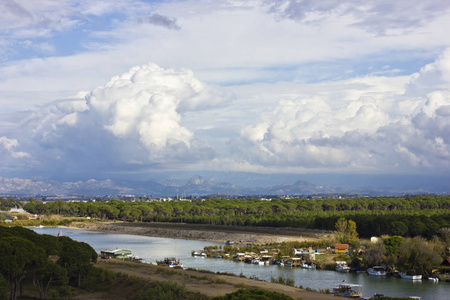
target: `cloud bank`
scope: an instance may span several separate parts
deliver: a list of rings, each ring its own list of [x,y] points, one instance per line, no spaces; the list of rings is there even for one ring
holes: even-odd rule
[[[27,158],[32,168],[46,170],[52,172],[75,172],[129,170],[150,168],[154,170],[164,166],[191,164],[199,160],[206,161],[215,158],[215,151],[204,142],[197,139],[194,132],[183,126],[183,114],[192,111],[200,111],[224,106],[232,100],[232,96],[217,87],[206,84],[196,79],[191,71],[185,70],[164,69],[154,64],[149,64],[131,68],[128,72],[114,77],[104,85],[96,88],[84,97],[57,101],[31,113],[22,123],[16,132],[25,147],[30,147],[30,153],[12,151],[19,146],[17,140],[4,137],[0,141],[4,148],[11,154],[11,158]]]
[[[347,89],[338,94],[324,92],[308,97],[299,97],[295,95],[280,100],[272,110],[261,115],[260,120],[242,129],[241,136],[246,143],[240,146],[242,155],[252,164],[277,167],[281,166],[289,170],[300,169],[352,170],[358,172],[378,172],[382,170],[390,172],[412,172],[436,170],[444,171],[450,168],[450,92],[449,87],[450,51],[446,50],[435,63],[424,66],[419,73],[403,78],[398,78],[397,86],[392,85],[394,78],[380,77],[366,77],[339,82]],[[355,84],[359,84],[360,88],[355,88]]]
[[[450,50],[447,50],[434,62],[423,67],[419,73],[401,77],[366,76],[343,81],[323,83],[310,86],[308,91],[289,92],[279,99],[278,93],[271,97],[278,101],[262,104],[255,120],[248,111],[247,123],[225,137],[220,145],[214,141],[223,129],[212,119],[201,120],[210,134],[199,135],[203,128],[186,121],[186,116],[212,112],[227,120],[227,110],[242,103],[240,98],[233,102],[231,90],[209,85],[199,80],[188,70],[164,69],[152,63],[132,68],[80,98],[60,100],[32,112],[21,122],[15,135],[5,135],[0,142],[8,158],[4,168],[13,166],[13,161],[28,161],[27,165],[37,170],[45,169],[49,172],[86,172],[90,169],[105,172],[143,172],[178,168],[187,169],[228,170],[278,172],[354,172],[422,173],[444,172],[450,168]],[[259,96],[266,94],[266,90],[262,89]],[[229,124],[233,122],[229,115]]]

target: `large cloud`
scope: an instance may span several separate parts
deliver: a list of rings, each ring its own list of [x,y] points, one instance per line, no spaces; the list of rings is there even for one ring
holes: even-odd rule
[[[220,107],[227,104],[231,99],[229,95],[222,92],[219,88],[208,85],[196,79],[190,70],[163,69],[153,63],[142,66],[131,68],[128,72],[113,78],[103,86],[99,86],[83,98],[79,97],[57,101],[31,113],[23,122],[16,134],[25,148],[30,149],[30,166],[37,169],[48,169],[59,172],[75,173],[95,170],[114,171],[132,170],[138,168],[157,168],[162,165],[169,168],[172,164],[181,165],[214,158],[214,150],[196,138],[195,133],[183,125],[183,113]],[[8,139],[3,141],[6,149],[10,150],[17,144],[10,144],[15,141]],[[17,156],[22,152],[12,152]]]
[[[246,143],[242,144],[242,155],[252,164],[265,166],[317,170],[387,171],[392,172],[446,170],[450,167],[450,93],[449,85],[450,51],[446,51],[435,62],[424,67],[420,72],[409,77],[408,81],[394,89],[387,83],[395,78],[367,77],[340,82],[346,88],[346,93],[339,93],[340,98],[336,99],[335,94],[324,92],[312,97],[298,96],[293,95],[279,101],[276,107],[261,116],[259,121],[244,128],[240,133]],[[368,86],[357,89],[351,86],[356,82],[364,83]]]

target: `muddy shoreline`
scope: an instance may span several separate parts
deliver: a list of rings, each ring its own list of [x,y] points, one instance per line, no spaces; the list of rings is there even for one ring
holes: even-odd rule
[[[318,241],[324,239],[331,238],[333,232],[314,230],[291,228],[281,228],[263,227],[229,226],[179,223],[139,223],[135,222],[131,223],[121,222],[73,222],[69,227],[71,228],[96,231],[130,234],[148,236],[200,240],[217,242],[234,241],[232,242],[247,241],[252,241],[261,244],[277,242],[298,241]]]

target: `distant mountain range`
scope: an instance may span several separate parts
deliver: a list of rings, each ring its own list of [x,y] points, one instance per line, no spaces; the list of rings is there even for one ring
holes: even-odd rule
[[[210,181],[197,175],[190,178],[184,185],[178,186],[171,184],[161,184],[155,181],[108,180],[99,180],[91,179],[86,181],[68,182],[64,182],[0,177],[0,194],[7,195],[91,195],[95,196],[108,195],[144,195],[156,197],[181,196],[201,196],[218,194],[234,196],[263,195],[303,195],[326,194],[352,194],[375,195],[392,195],[405,193],[405,191],[389,189],[359,188],[352,187],[348,188],[323,186],[315,184],[302,180],[297,181],[293,184],[285,184],[267,185],[255,187],[238,186],[227,182],[216,182]],[[427,193],[427,190],[418,190],[406,192],[410,193]]]

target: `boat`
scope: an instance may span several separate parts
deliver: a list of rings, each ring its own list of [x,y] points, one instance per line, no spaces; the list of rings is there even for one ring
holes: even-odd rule
[[[301,268],[310,269],[312,269],[316,268],[315,264],[314,264],[311,262],[304,262],[306,263],[301,264]]]
[[[289,267],[300,267],[301,263],[301,259],[299,258],[289,258],[284,261],[284,266]]]
[[[245,258],[245,253],[235,253],[237,254],[232,257],[234,261],[241,262],[243,262]]]
[[[361,286],[362,285],[347,283],[343,283],[339,285],[339,286],[332,289],[332,293],[346,297],[353,298],[360,298],[361,296],[361,292],[357,291],[357,288]]]
[[[207,257],[207,253],[202,251],[192,251],[191,254],[193,256],[203,257]]]
[[[260,262],[262,262],[263,265],[268,265],[270,264],[273,257],[269,255],[263,255],[260,259],[259,258]]]
[[[182,268],[182,264],[179,259],[177,260],[178,259],[171,257],[173,258],[166,258],[163,260],[158,260],[156,261],[157,265],[168,266],[172,268]]]
[[[367,271],[368,275],[373,276],[386,276],[387,274],[387,272],[384,267],[380,266],[375,266],[371,268],[368,268]]]
[[[399,272],[400,275],[402,279],[415,280],[422,280],[422,275],[420,274],[414,274],[410,272]]]
[[[263,265],[265,264],[263,260],[262,262],[261,260],[257,258],[253,258],[251,262],[252,264]]]
[[[348,272],[350,271],[350,267],[347,266],[347,262],[345,261],[336,261],[336,263],[335,270],[339,272]]]

